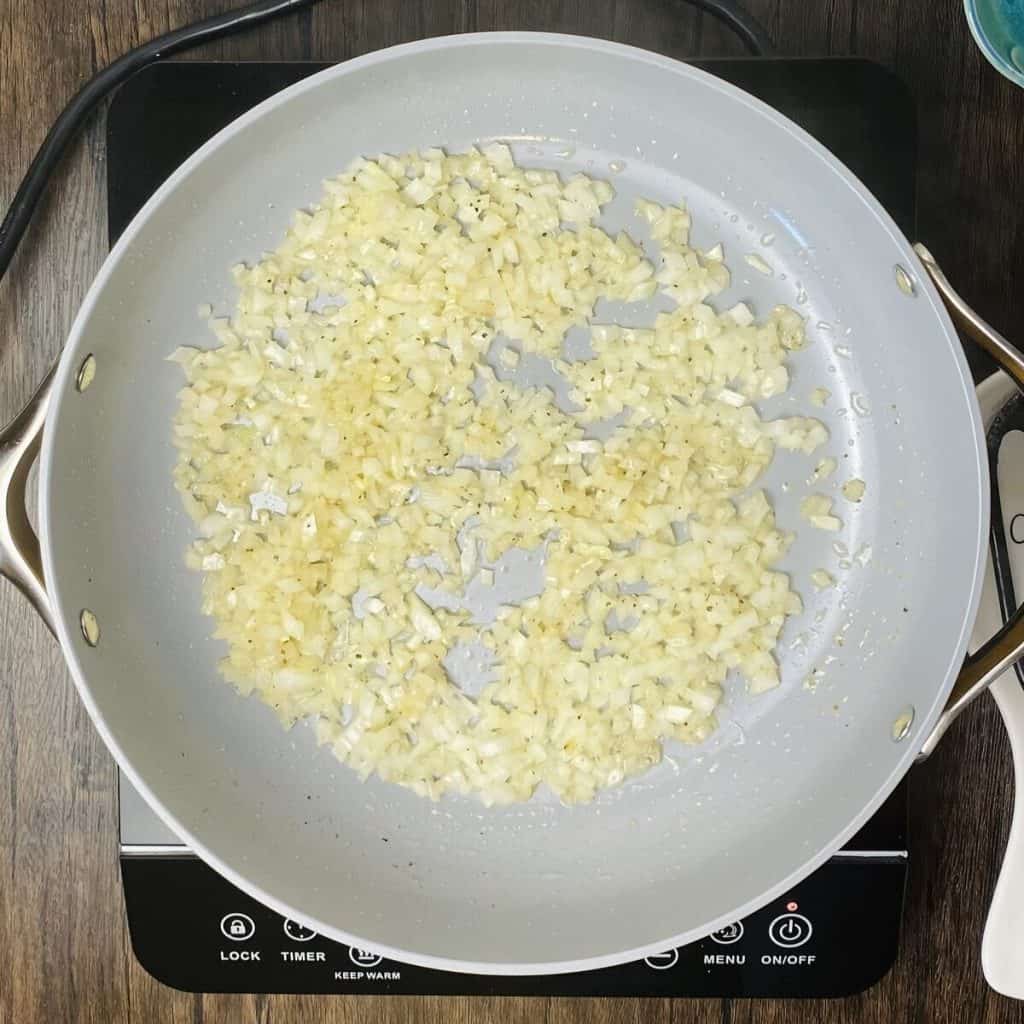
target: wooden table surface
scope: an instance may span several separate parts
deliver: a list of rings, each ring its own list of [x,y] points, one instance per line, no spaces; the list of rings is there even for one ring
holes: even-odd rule
[[[82,709],[53,640],[10,587],[0,585],[0,1024],[244,1022],[525,1021],[762,1024],[779,1021],[991,1024],[1024,1020],[1024,1008],[987,990],[977,953],[987,902],[997,876],[1013,795],[1008,745],[991,699],[985,698],[956,725],[929,764],[912,772],[912,866],[900,957],[892,973],[864,995],[834,1002],[195,996],[164,988],[136,965],[128,943],[118,876],[115,768]],[[890,65],[909,82],[920,104],[919,228],[957,286],[995,325],[1024,343],[1024,215],[1024,95],[986,65],[969,37],[959,0],[749,0],[785,55],[862,55]],[[314,10],[196,52],[196,57],[337,60],[414,38],[465,31],[520,28],[583,32],[629,42],[676,56],[737,55],[741,48],[718,25],[670,0],[417,0],[327,0]],[[227,8],[223,0],[0,0],[0,204],[6,205],[45,131],[68,98],[98,68],[153,34]],[[82,296],[105,253],[102,123],[95,119],[67,161],[0,291],[0,417],[5,418],[24,402],[59,348]]]

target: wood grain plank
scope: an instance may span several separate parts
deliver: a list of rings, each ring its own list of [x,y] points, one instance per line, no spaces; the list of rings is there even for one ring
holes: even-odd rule
[[[55,646],[23,600],[5,586],[0,591],[0,720],[3,724],[0,866],[0,949],[6,977],[0,987],[0,1021],[118,1022],[127,1020],[126,947],[117,888],[116,831],[113,766],[82,708]],[[61,346],[63,336],[104,253],[104,238],[96,229],[103,214],[102,161],[95,129],[63,167],[8,277],[0,286],[0,404],[6,416],[26,399]],[[0,5],[0,199],[5,203],[62,102],[94,69],[94,56],[90,34],[81,32],[85,9],[64,10],[58,5]]]
[[[931,762],[913,772],[912,866],[901,956],[893,973],[864,995],[837,1002],[373,998],[195,996],[171,991],[147,976],[129,954],[117,873],[114,768],[79,705],[56,649],[20,599],[3,586],[0,598],[0,972],[0,1024],[69,1021],[226,1024],[230,1022],[404,1022],[577,1021],[694,1022],[972,1022],[998,1024],[1024,1019],[1019,1006],[986,990],[977,955],[986,902],[995,883],[1012,793],[1008,748],[993,706],[984,701],[958,724]],[[877,0],[748,0],[785,55],[860,54],[888,63],[912,85],[920,105],[919,229],[962,290],[996,325],[1008,329],[1022,320],[1024,297],[1012,271],[1024,265],[1024,96],[984,63],[968,37],[958,4]],[[664,0],[559,0],[430,0],[420,3],[329,0],[308,13],[205,48],[193,56],[247,59],[339,59],[417,37],[480,29],[532,28],[607,36],[678,56],[740,54],[740,45],[710,19]],[[63,103],[94,68],[143,38],[231,5],[223,0],[8,0],[0,3],[0,201],[6,203],[44,132]],[[70,157],[0,292],[0,410],[11,413],[27,396],[56,351],[103,252],[103,166],[99,132],[94,126]]]

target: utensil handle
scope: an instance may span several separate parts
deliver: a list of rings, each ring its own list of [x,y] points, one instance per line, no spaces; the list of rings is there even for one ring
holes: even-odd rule
[[[51,369],[33,396],[17,416],[0,431],[0,574],[10,580],[27,597],[51,632],[55,633],[53,613],[45,585],[39,539],[27,514],[26,499],[29,472],[39,450],[49,402],[54,373]]]
[[[1010,831],[998,880],[993,894],[982,940],[981,957],[986,980],[993,989],[1011,998],[1024,999],[1024,691],[1013,672],[992,688],[1010,740],[1014,766],[1015,786],[1015,803]]]
[[[941,716],[921,747],[921,756],[930,754],[955,718],[1008,668],[1015,664],[1024,654],[1024,606],[1017,609],[1001,628],[976,651],[967,656]],[[927,248],[918,242],[914,248],[925,270],[937,289],[957,329],[989,353],[1020,389],[1024,392],[1024,355],[974,312],[951,285]]]
[[[771,38],[759,21],[751,14],[739,0],[682,0],[687,4],[709,14],[736,34],[753,56],[760,57],[771,55],[773,48]]]
[[[1019,483],[1014,476],[1020,470],[1019,444],[1006,449],[1004,442],[1024,429],[1024,399],[1004,373],[995,373],[977,389],[985,418],[992,483],[992,559],[972,640],[976,641],[998,625],[1017,607],[1017,594],[1024,584],[1024,545],[1017,543],[1012,526],[1024,505]],[[1009,736],[1014,767],[1015,807],[1001,872],[992,897],[981,946],[981,959],[986,979],[995,991],[1024,1000],[1024,905],[1024,717],[1024,671],[1020,664],[1005,672],[992,684],[991,691]]]

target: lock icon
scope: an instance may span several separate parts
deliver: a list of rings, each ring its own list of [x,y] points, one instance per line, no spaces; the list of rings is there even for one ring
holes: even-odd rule
[[[225,915],[220,922],[221,933],[227,938],[233,941],[239,942],[251,939],[255,933],[255,925],[251,917],[245,914],[235,912]]]

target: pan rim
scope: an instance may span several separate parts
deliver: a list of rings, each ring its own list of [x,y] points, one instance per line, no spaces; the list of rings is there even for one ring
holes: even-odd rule
[[[298,920],[329,938],[360,948],[366,941],[329,923],[299,913],[240,873],[177,821],[124,753],[93,698],[77,643],[77,624],[58,612],[63,603],[58,569],[53,560],[50,538],[53,488],[52,464],[63,398],[73,385],[75,355],[97,300],[146,221],[189,174],[211,154],[264,115],[328,81],[417,53],[469,46],[523,44],[584,49],[650,65],[702,84],[751,109],[806,148],[848,187],[917,272],[918,298],[927,302],[944,335],[965,392],[977,453],[977,528],[973,584],[946,675],[926,713],[922,707],[893,768],[872,799],[832,839],[759,896],[701,926],[633,948],[575,959],[532,963],[476,961],[449,958],[370,942],[370,947],[392,960],[438,970],[508,976],[569,973],[618,965],[694,941],[765,906],[820,866],[870,818],[911,767],[922,742],[939,716],[964,658],[979,604],[986,556],[989,515],[988,469],[981,416],[967,362],[950,319],[927,275],[922,272],[905,236],[857,177],[809,134],[764,102],[700,69],[637,47],[587,37],[552,33],[488,32],[461,34],[411,42],[370,53],[323,70],[273,95],[225,127],[184,162],[158,189],[129,224],[101,266],[73,322],[57,371],[53,406],[45,428],[40,459],[40,535],[45,577],[54,607],[57,635],[79,694],[98,732],[125,774],[164,823],[206,863],[240,889],[283,916]]]

